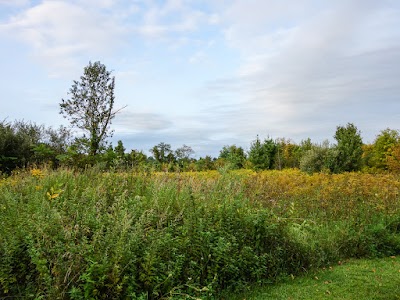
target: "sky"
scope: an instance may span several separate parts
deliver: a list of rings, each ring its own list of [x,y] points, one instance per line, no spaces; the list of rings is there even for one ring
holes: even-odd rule
[[[193,148],[196,157],[208,155],[217,156],[224,145],[237,145],[247,150],[258,134],[260,138],[287,138],[297,143],[308,138],[317,144],[328,138],[332,143],[336,127],[352,123],[360,130],[365,143],[371,143],[380,131],[387,128],[400,129],[400,1],[396,0],[291,0],[147,0],[0,0],[0,120],[23,120],[54,127],[70,124],[58,113],[61,99],[67,99],[73,80],[78,80],[89,62],[101,61],[115,77],[115,108],[126,107],[115,118],[111,126],[115,131],[111,142],[115,146],[120,139],[127,149],[148,150],[161,142],[168,143],[175,149],[185,144]]]

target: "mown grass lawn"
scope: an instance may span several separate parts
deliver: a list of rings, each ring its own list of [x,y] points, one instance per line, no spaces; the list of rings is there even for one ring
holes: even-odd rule
[[[394,300],[400,299],[400,257],[393,256],[388,258],[368,260],[357,260],[353,259],[345,262],[339,262],[337,266],[333,266],[319,271],[311,272],[306,276],[297,278],[289,276],[280,283],[269,286],[262,287],[258,287],[247,293],[239,295],[225,297],[234,300],[256,300],[273,299],[277,300],[326,299],[367,300],[371,299]]]

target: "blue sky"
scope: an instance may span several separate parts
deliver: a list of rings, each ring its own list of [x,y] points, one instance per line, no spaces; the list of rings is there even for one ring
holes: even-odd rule
[[[61,99],[66,97],[73,80],[79,79],[89,61],[102,61],[116,78],[116,108],[128,105],[113,121],[112,127],[115,131],[113,145],[120,138],[128,149],[147,150],[160,142],[170,143],[174,149],[185,144],[194,148],[197,157],[207,155],[218,156],[219,150],[225,145],[235,144],[248,149],[257,134],[261,137],[286,137],[298,142],[309,137],[315,142],[332,141],[336,126],[352,122],[361,130],[364,142],[372,142],[377,133],[385,128],[400,129],[400,2],[387,0],[288,1],[250,0],[173,0],[169,1],[105,0],[0,0],[0,61],[2,69],[0,76],[0,119],[29,121],[56,127],[69,124],[58,112]]]

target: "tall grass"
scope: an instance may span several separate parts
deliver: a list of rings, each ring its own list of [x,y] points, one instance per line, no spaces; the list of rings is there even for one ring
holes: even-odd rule
[[[400,211],[399,200],[400,182],[397,177],[389,175],[348,174],[338,175],[305,175],[296,171],[253,173],[248,171],[219,174],[218,172],[168,174],[98,173],[93,169],[80,174],[70,170],[50,171],[36,170],[15,175],[0,182],[0,297],[22,297],[33,299],[216,299],[222,291],[241,288],[252,282],[271,282],[283,274],[297,274],[309,269],[330,264],[347,257],[372,257],[400,254]]]

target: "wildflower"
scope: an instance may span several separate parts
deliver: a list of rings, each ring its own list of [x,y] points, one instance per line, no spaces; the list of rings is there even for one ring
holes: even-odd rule
[[[32,169],[30,172],[33,177],[36,178],[40,178],[44,177],[44,173],[39,169]]]

